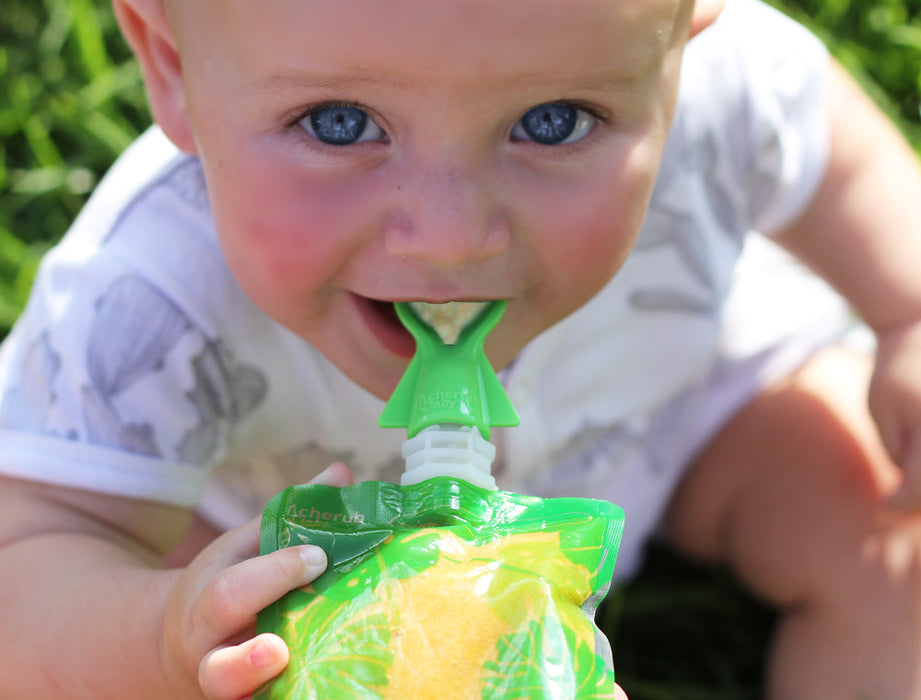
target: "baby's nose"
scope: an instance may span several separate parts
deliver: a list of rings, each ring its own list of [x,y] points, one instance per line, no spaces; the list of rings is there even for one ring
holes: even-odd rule
[[[445,176],[419,178],[413,183],[399,186],[395,205],[385,218],[383,226],[384,243],[387,250],[394,256],[416,258],[444,268],[454,268],[501,255],[508,250],[511,234],[510,222],[487,187],[473,177],[452,173]]]

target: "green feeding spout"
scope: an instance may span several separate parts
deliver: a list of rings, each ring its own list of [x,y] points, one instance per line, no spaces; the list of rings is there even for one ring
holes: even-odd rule
[[[488,333],[495,327],[505,310],[507,301],[495,301],[489,303],[461,332],[455,344],[446,344],[432,326],[418,316],[407,303],[395,303],[397,316],[416,340],[416,352],[379,419],[379,426],[386,428],[406,427],[409,439],[429,426],[444,425],[475,426],[485,440],[489,440],[491,427],[519,425],[519,417],[485,354],[483,343]]]

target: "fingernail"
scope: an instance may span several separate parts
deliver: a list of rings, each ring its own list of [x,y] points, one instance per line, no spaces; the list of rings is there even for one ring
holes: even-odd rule
[[[327,563],[327,557],[325,551],[319,547],[311,545],[304,545],[299,548],[299,553],[306,568],[310,570],[325,570]]]
[[[258,642],[250,652],[249,657],[250,662],[253,667],[261,668],[265,668],[273,666],[277,664],[279,660],[279,655],[275,643],[267,639]]]
[[[320,472],[310,479],[308,483],[312,484],[321,483],[330,470],[331,465],[325,468]]]
[[[333,463],[327,467],[308,482],[308,483],[316,485],[326,485],[330,486],[335,485],[332,475],[333,467],[339,463]]]

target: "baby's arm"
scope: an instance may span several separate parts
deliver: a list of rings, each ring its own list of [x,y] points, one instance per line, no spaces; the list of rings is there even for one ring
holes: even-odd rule
[[[838,65],[832,69],[828,92],[831,117],[831,147],[828,171],[811,206],[777,239],[839,290],[877,334],[879,346],[875,374],[870,393],[870,406],[889,454],[904,470],[907,477],[894,502],[921,507],[921,165],[905,140]]]
[[[0,620],[0,697],[81,698],[243,698],[284,668],[289,654],[282,641],[273,635],[253,636],[256,612],[285,593],[316,578],[326,566],[323,551],[306,545],[258,557],[258,520],[225,534],[202,551],[185,569],[164,570],[159,564],[160,557],[179,542],[189,522],[189,513],[173,507],[0,478]],[[342,487],[351,480],[348,471],[340,464],[321,474],[318,480]]]

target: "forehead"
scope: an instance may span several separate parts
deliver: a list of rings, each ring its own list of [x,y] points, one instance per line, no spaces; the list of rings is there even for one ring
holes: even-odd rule
[[[597,63],[597,71],[612,71],[626,78],[644,73],[684,36],[692,0],[258,0],[172,0],[171,12],[186,45],[193,43],[212,55],[267,71],[298,73],[306,69],[326,73],[386,73],[393,79],[411,82],[429,75],[445,80],[460,76],[504,74],[518,80],[543,80],[549,71]]]

